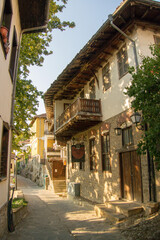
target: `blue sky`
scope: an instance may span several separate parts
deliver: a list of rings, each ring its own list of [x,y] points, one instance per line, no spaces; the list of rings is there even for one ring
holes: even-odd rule
[[[35,86],[41,91],[45,92],[49,88],[51,84],[71,61],[75,56],[83,47],[97,31],[101,26],[107,19],[109,14],[113,13],[116,8],[122,0],[68,0],[68,3],[62,13],[58,14],[61,20],[65,20],[74,21],[77,26],[73,29],[67,29],[62,32],[59,30],[53,30],[53,39],[50,45],[50,49],[54,52],[52,55],[46,57],[44,62],[43,67],[34,67],[36,66],[30,68],[30,78]],[[39,109],[37,113],[38,114],[44,113],[45,111],[43,100],[40,100]]]

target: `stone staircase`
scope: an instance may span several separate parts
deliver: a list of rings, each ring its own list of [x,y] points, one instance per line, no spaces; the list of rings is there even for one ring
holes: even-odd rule
[[[101,217],[107,218],[112,222],[118,223],[123,221],[130,217],[135,216],[142,215],[144,214],[144,210],[143,206],[133,202],[129,202],[120,200],[116,201],[111,201],[107,202],[104,204],[99,204],[95,205],[95,210],[97,215]]]
[[[53,180],[53,188],[55,193],[66,193],[67,192],[66,189],[66,180]]]
[[[159,207],[159,203],[151,202],[144,204],[130,201],[120,200],[109,201],[103,204],[99,204],[83,198],[81,197],[72,197],[73,202],[76,204],[83,206],[91,207],[95,212],[98,217],[101,217],[114,224],[116,224],[128,226],[134,224],[139,221],[142,217],[150,215],[158,211]]]
[[[157,211],[158,211],[159,206],[158,203],[152,203],[142,204],[134,202],[127,201],[121,200],[114,200],[116,201],[111,201],[107,202],[104,204],[96,204],[94,208],[95,211],[98,216],[101,217],[105,218],[109,220],[113,223],[118,223],[127,222],[128,226],[130,224],[133,224],[138,219],[142,217],[153,213]]]

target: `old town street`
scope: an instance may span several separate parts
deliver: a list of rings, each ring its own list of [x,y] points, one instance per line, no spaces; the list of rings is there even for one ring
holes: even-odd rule
[[[17,225],[15,230],[13,233],[9,233],[6,239],[9,240],[35,240],[33,239],[42,240],[82,240],[80,239],[89,240],[101,240],[105,239],[110,240],[119,240],[123,239],[118,229],[114,228],[105,220],[96,216],[93,210],[88,207],[83,207],[76,205],[69,199],[60,197],[52,192],[39,187],[28,179],[18,176],[18,189],[22,190],[28,203],[28,213],[26,217]]]

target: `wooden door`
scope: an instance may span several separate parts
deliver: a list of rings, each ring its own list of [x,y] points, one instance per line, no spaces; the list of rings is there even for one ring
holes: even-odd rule
[[[133,199],[132,182],[131,175],[131,171],[130,152],[125,152],[127,153],[121,153],[121,179],[122,185],[121,183],[122,187],[122,197],[126,199],[131,200]]]
[[[135,201],[142,201],[142,187],[141,170],[141,162],[140,155],[138,155],[136,151],[132,151],[131,154],[132,171],[133,179],[133,192],[134,196],[133,196]]]
[[[132,151],[128,152],[125,152],[120,154],[121,181],[121,185],[122,197],[128,200],[140,201],[141,203],[142,199],[142,191],[141,172],[141,161],[140,157],[137,153],[136,151]]]
[[[65,179],[65,166],[63,165],[63,161],[53,161],[52,173],[53,179],[61,180]]]

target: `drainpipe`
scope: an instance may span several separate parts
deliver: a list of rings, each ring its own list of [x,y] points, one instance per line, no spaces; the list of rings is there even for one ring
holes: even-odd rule
[[[110,22],[111,26],[119,32],[128,39],[132,42],[133,49],[135,61],[136,68],[136,72],[138,69],[138,60],[136,46],[135,41],[126,34],[119,28],[113,23],[113,17],[111,13],[109,16],[108,14],[108,19]]]

